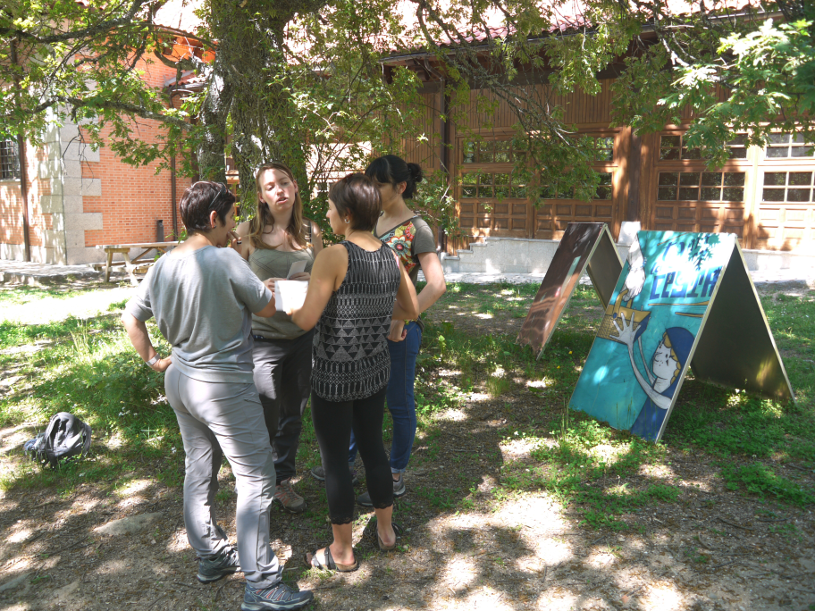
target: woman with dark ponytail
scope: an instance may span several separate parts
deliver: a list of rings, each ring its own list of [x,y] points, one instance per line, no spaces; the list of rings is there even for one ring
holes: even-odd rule
[[[418,295],[419,314],[428,309],[446,292],[446,285],[432,230],[422,218],[409,208],[405,200],[412,198],[416,191],[416,184],[422,181],[422,168],[416,163],[407,163],[396,155],[385,155],[374,160],[364,172],[379,189],[382,202],[382,211],[373,233],[398,255],[415,287],[420,269],[424,274],[427,284]],[[388,343],[391,359],[391,374],[386,396],[393,423],[393,432],[390,459],[394,496],[402,496],[406,491],[403,475],[409,460],[417,426],[414,393],[415,368],[423,331],[421,317],[414,320],[392,319]],[[358,503],[363,506],[373,506],[367,491],[358,497]],[[356,456],[355,441],[352,437],[348,463],[354,463]],[[317,467],[311,471],[316,478],[321,479],[321,470]]]

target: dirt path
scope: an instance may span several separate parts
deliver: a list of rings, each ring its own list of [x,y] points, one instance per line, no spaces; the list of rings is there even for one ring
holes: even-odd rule
[[[531,460],[523,442],[501,442],[512,423],[494,418],[496,402],[484,401],[446,413],[442,432],[454,442],[433,460],[422,459],[422,444],[406,480],[413,491],[432,489],[448,504],[461,501],[448,490],[474,489],[469,510],[447,511],[410,492],[399,502],[394,516],[407,530],[403,552],[388,555],[374,550],[366,513],[355,523],[355,540],[362,567],[356,574],[329,576],[305,572],[302,555],[331,541],[321,484],[307,476],[295,485],[313,506],[324,508],[310,516],[291,516],[274,507],[271,519],[272,546],[286,563],[286,579],[315,591],[318,609],[643,609],[805,610],[815,603],[815,547],[812,512],[787,509],[768,519],[767,506],[726,490],[709,465],[691,456],[669,455],[670,468],[658,474],[684,489],[678,503],[660,504],[654,511],[631,516],[627,533],[589,529],[546,493],[532,492],[496,498],[501,461]],[[64,609],[98,611],[113,609],[236,609],[242,592],[240,575],[206,587],[194,581],[195,559],[188,547],[181,517],[181,494],[146,477],[113,494],[95,485],[82,485],[66,498],[55,498],[47,493],[7,494],[0,500],[0,528],[6,535],[0,546],[0,610]],[[117,519],[148,515],[153,521],[134,534],[104,535],[94,530]],[[229,535],[234,539],[234,481],[224,472],[222,512]],[[2,430],[4,460],[33,430]],[[516,421],[535,415],[528,397],[518,395],[513,412]],[[470,440],[478,442],[479,455],[459,451]],[[501,454],[497,462],[486,458],[494,448]]]

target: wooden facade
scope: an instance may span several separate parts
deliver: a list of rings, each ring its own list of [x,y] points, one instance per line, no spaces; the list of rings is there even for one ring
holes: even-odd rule
[[[592,201],[584,201],[552,184],[530,193],[513,174],[514,164],[524,153],[512,149],[513,126],[518,120],[509,105],[499,102],[489,114],[479,111],[478,97],[489,100],[490,92],[473,90],[468,107],[456,109],[465,119],[468,129],[447,128],[447,153],[443,141],[443,95],[441,83],[427,83],[423,92],[428,141],[405,145],[407,159],[437,170],[443,155],[454,179],[458,218],[465,238],[447,243],[451,253],[473,239],[491,236],[537,239],[559,239],[569,221],[600,221],[608,223],[615,238],[623,221],[640,221],[644,229],[736,233],[743,248],[815,253],[815,158],[812,147],[805,147],[799,135],[778,133],[767,148],[747,147],[741,137],[729,144],[730,158],[722,168],[709,172],[698,151],[684,146],[683,135],[689,123],[669,126],[661,132],[637,137],[629,127],[611,128],[611,79],[605,79],[597,97],[578,92],[567,96],[552,96],[545,84],[523,86],[518,95],[535,95],[563,108],[565,122],[595,140],[595,168],[602,181]],[[689,112],[682,119],[690,122]]]

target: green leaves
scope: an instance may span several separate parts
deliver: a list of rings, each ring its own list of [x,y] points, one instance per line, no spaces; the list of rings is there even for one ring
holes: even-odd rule
[[[323,219],[325,177],[364,167],[373,153],[409,154],[427,167],[438,167],[443,156],[438,117],[455,126],[458,136],[478,135],[510,120],[528,154],[514,161],[519,175],[525,174],[528,193],[557,180],[562,188],[590,198],[597,183],[590,148],[566,120],[564,94],[601,94],[604,79],[613,77],[612,124],[631,126],[640,133],[662,130],[666,124],[691,124],[683,141],[715,166],[729,158],[725,143],[746,132],[748,144],[763,145],[772,130],[799,131],[812,143],[811,118],[815,112],[815,47],[812,8],[803,8],[788,20],[720,19],[715,9],[699,5],[693,14],[673,14],[673,4],[663,0],[623,7],[618,0],[584,0],[578,13],[569,14],[569,3],[540,4],[529,0],[453,0],[443,5],[414,1],[403,15],[387,0],[302,0],[290,2],[205,0],[196,8],[206,58],[170,56],[172,38],[151,21],[162,0],[137,0],[111,4],[92,0],[91,10],[71,0],[12,0],[0,16],[0,82],[15,84],[0,90],[0,137],[12,137],[21,132],[38,145],[48,123],[84,122],[83,136],[96,145],[106,144],[133,165],[166,160],[186,149],[194,150],[201,175],[222,176],[224,152],[237,162],[245,202],[254,200],[253,168],[270,158],[287,161],[293,168],[311,217]],[[423,208],[450,232],[457,230],[444,175],[427,186]],[[151,74],[160,61],[182,75],[194,69],[195,84],[172,99]],[[135,126],[147,119],[164,125],[161,137],[145,143]],[[184,155],[180,172],[193,173],[189,157]],[[443,87],[448,100],[442,105],[437,87]]]
[[[158,43],[155,30],[145,19],[148,10],[160,3],[155,0],[135,0],[125,4],[91,2],[90,8],[68,0],[46,3],[35,0],[18,0],[0,14],[0,82],[12,83],[16,86],[0,88],[0,133],[7,137],[22,133],[37,146],[48,124],[89,121],[82,136],[98,146],[112,137],[114,144],[137,143],[124,123],[135,117],[163,119],[165,106],[161,90],[151,87],[139,69],[148,68],[142,59],[151,56]]]
[[[736,21],[713,21],[703,12],[685,19],[674,19],[656,29],[660,43],[649,47],[641,54],[626,59],[626,69],[613,86],[618,103],[614,111],[614,122],[619,125],[628,123],[641,133],[661,130],[666,123],[680,124],[688,122],[688,110],[693,112],[684,140],[689,148],[698,148],[711,167],[719,167],[730,158],[725,144],[744,132],[750,145],[765,146],[770,133],[779,131],[801,133],[807,143],[814,140],[811,117],[815,106],[815,42],[811,33],[812,21],[798,20],[787,23],[770,20],[755,22],[748,18]]]
[[[747,492],[761,496],[769,497],[800,506],[806,506],[815,503],[815,496],[799,484],[777,475],[774,470],[760,463],[754,463],[749,465],[739,466],[725,466],[721,472],[727,484],[728,489],[735,490],[742,489]]]

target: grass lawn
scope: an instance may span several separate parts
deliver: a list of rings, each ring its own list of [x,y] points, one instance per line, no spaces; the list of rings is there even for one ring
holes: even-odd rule
[[[566,408],[603,313],[592,288],[580,286],[539,362],[529,348],[516,346],[514,340],[538,287],[534,285],[506,286],[455,285],[433,311],[423,343],[421,384],[417,400],[427,434],[432,435],[432,414],[443,407],[464,405],[473,392],[507,397],[505,416],[512,420],[513,403],[535,403],[537,416],[514,424],[511,437],[522,438],[531,449],[530,460],[503,463],[502,487],[511,490],[547,489],[566,501],[576,502],[589,524],[625,526],[617,517],[656,502],[676,499],[679,489],[659,480],[634,491],[622,484],[614,489],[595,484],[612,476],[624,479],[643,470],[643,466],[664,464],[666,447],[694,456],[701,453],[720,468],[729,488],[765,499],[805,506],[815,503],[813,491],[800,483],[796,468],[787,478],[776,473],[774,465],[793,465],[805,473],[815,468],[815,317],[815,295],[791,296],[776,293],[761,300],[798,400],[782,404],[746,392],[696,382],[691,375],[686,379],[661,444],[650,444]]]
[[[442,520],[451,533],[460,516],[479,516],[480,521],[546,497],[579,532],[648,537],[664,522],[680,524],[688,515],[727,516],[729,525],[705,535],[724,538],[740,524],[763,525],[764,545],[789,547],[802,556],[811,555],[811,540],[790,516],[810,516],[815,502],[815,291],[789,296],[779,293],[762,295],[762,302],[798,401],[782,404],[749,393],[686,380],[661,444],[648,443],[566,408],[603,313],[591,287],[579,287],[541,359],[514,340],[537,290],[537,285],[452,285],[428,315],[417,372],[416,398],[419,427],[407,478],[410,493],[399,503],[398,513],[417,532],[403,541],[402,552],[431,547],[419,533]],[[46,493],[67,500],[82,486],[122,503],[138,483],[143,494],[180,499],[184,454],[175,418],[163,394],[163,377],[147,369],[130,345],[119,321],[122,302],[113,304],[109,313],[84,320],[72,318],[40,325],[24,325],[8,320],[0,325],[0,425],[5,430],[23,429],[25,435],[43,429],[51,414],[68,410],[88,422],[95,431],[91,457],[54,470],[41,468],[19,456],[22,436],[5,445],[0,487],[7,501]],[[320,461],[308,412],[298,453],[299,491],[309,499],[309,511],[275,527],[282,542],[327,543],[325,498],[320,485],[304,474]],[[711,562],[707,547],[690,537],[676,544],[675,558],[693,568]],[[0,305],[54,296],[25,288],[0,293]],[[234,480],[225,465],[218,501],[234,505]],[[517,518],[506,523],[505,539],[517,543],[521,530],[533,517]],[[477,540],[450,535],[452,550],[478,548]],[[313,572],[301,567],[285,579],[320,581]],[[504,572],[514,560],[500,553],[490,571]],[[147,326],[160,353],[169,351],[151,321]],[[623,544],[608,544],[608,554],[625,555]],[[370,515],[361,513],[354,529],[366,529]],[[373,557],[366,547],[361,553],[365,560]],[[386,415],[386,447],[390,434]]]
[[[662,444],[650,444],[565,408],[592,343],[602,311],[591,287],[579,287],[540,361],[529,348],[516,345],[514,339],[537,289],[536,285],[453,285],[429,315],[417,369],[416,401],[419,420],[418,443],[428,446],[422,458],[432,460],[444,443],[436,415],[486,398],[505,398],[501,414],[510,424],[509,438],[525,440],[535,467],[503,461],[502,485],[507,491],[543,488],[584,506],[586,519],[595,525],[613,523],[624,511],[674,496],[669,485],[658,484],[634,494],[594,490],[593,483],[611,475],[624,477],[663,460],[666,447],[704,454],[722,464],[722,477],[733,487],[754,495],[800,505],[813,503],[812,493],[795,481],[775,474],[772,464],[815,468],[815,297],[764,296],[763,305],[794,389],[797,403],[780,404],[748,393],[695,382],[691,374],[682,389]],[[133,463],[156,460],[165,464],[158,476],[176,484],[183,454],[175,418],[164,397],[162,377],[146,368],[130,345],[119,321],[121,303],[111,306],[112,313],[83,321],[73,318],[41,325],[0,324],[0,369],[15,380],[11,391],[0,400],[0,418],[5,426],[46,419],[58,411],[71,411],[88,422],[100,440],[116,439],[115,451],[95,452],[92,465],[68,466],[58,473],[24,464],[2,476],[1,487],[8,489],[53,485],[70,489],[81,477],[118,485],[135,475]],[[22,302],[59,291],[26,288],[0,293],[1,300]],[[315,464],[314,435],[307,415],[301,450],[304,460]],[[513,405],[518,402],[535,405],[536,415],[512,423]],[[153,325],[149,331],[163,354],[169,350]]]

